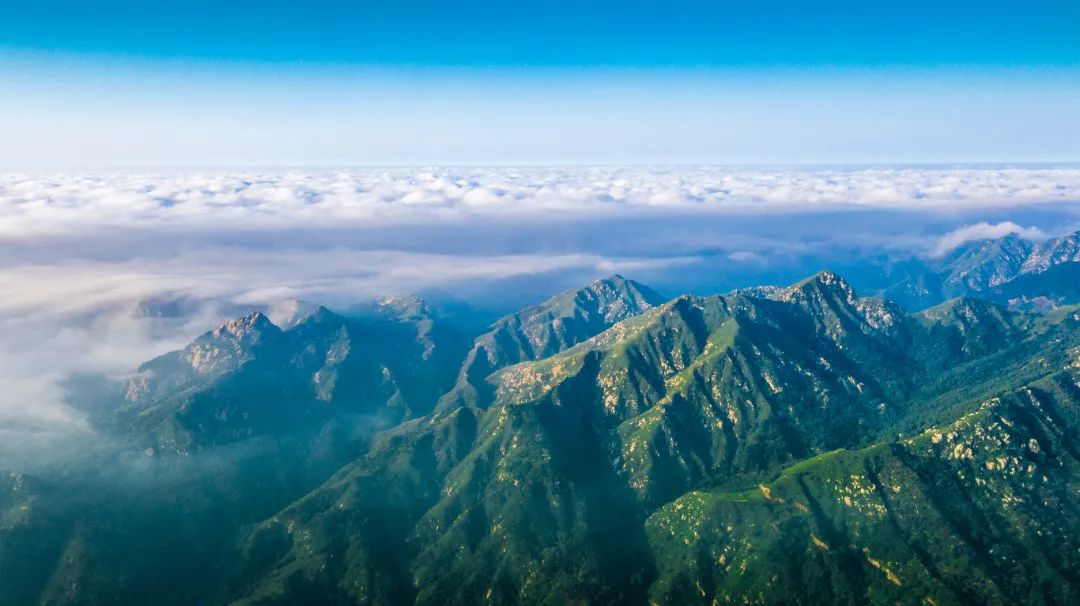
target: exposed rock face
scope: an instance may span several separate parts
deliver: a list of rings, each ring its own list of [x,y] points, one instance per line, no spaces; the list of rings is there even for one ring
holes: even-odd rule
[[[1055,265],[1073,262],[1080,262],[1080,232],[1063,237],[1049,240],[1035,246],[1031,253],[1022,265],[1020,273],[1036,273],[1045,271]]]

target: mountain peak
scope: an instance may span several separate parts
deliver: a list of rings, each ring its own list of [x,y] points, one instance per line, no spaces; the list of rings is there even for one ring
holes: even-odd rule
[[[595,281],[584,288],[567,294],[572,296],[572,304],[574,308],[569,315],[579,313],[600,314],[608,324],[616,322],[663,303],[666,299],[648,287],[633,280],[629,280],[618,274]]]
[[[312,302],[301,299],[293,298],[289,298],[278,302],[271,306],[269,312],[272,322],[283,328],[290,328],[297,325],[320,307],[322,307]]]
[[[620,292],[634,287],[635,283],[617,274],[594,280],[584,287],[571,291],[574,295],[579,295],[584,292],[600,292],[605,291]]]
[[[662,304],[666,299],[646,286],[617,274],[596,280],[583,288],[567,291],[495,322],[487,332],[477,337],[460,373],[462,379],[478,381],[498,369],[521,362],[547,357],[565,350],[602,332],[619,322]]]
[[[898,325],[898,320],[905,312],[901,307],[889,301],[867,297],[860,297],[849,283],[839,275],[831,271],[822,271],[787,288],[778,291],[770,298],[799,305],[817,318],[834,318],[845,317],[863,326],[866,331],[890,330]]]
[[[791,286],[779,291],[778,299],[790,301],[814,293],[829,294],[851,302],[857,298],[857,294],[848,282],[838,274],[827,269],[798,282]]]
[[[142,364],[129,380],[125,390],[125,399],[131,402],[149,401],[169,389],[218,376],[235,369],[254,357],[254,351],[269,340],[273,340],[282,334],[280,329],[261,312],[254,312],[228,321],[218,327],[201,335],[181,350],[167,353]]]
[[[388,295],[380,297],[376,300],[377,311],[384,315],[402,318],[414,318],[429,317],[433,314],[430,305],[422,298],[415,295]]]
[[[851,290],[850,286],[842,276],[830,270],[823,270],[803,281],[816,281],[816,282],[826,286],[834,286],[846,290]]]
[[[332,311],[324,305],[318,305],[313,311],[310,315],[322,318],[332,316],[338,315]]]
[[[616,273],[604,278],[597,279],[590,283],[589,287],[604,285],[619,286],[625,285],[631,283],[636,283],[632,280],[629,280],[620,274]]]
[[[197,339],[180,352],[181,356],[192,369],[201,374],[214,374],[236,366],[251,357],[251,350],[267,338],[280,334],[281,330],[275,325],[261,312],[253,312],[247,315],[228,321]]]
[[[266,315],[261,312],[257,311],[235,319],[229,320],[216,329],[212,333],[215,338],[223,338],[226,334],[241,338],[254,332],[263,332],[269,330],[276,330],[277,328],[269,319]]]
[[[318,305],[309,313],[296,323],[295,327],[300,328],[306,326],[330,323],[335,323],[338,321],[343,320],[343,316],[322,305]]]

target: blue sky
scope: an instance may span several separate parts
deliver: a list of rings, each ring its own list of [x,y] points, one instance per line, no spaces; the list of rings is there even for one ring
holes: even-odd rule
[[[958,65],[1077,65],[1080,45],[1074,32],[1080,9],[1076,3],[1060,0],[953,2],[879,0],[726,2],[722,1],[566,0],[477,1],[397,0],[357,2],[296,0],[144,2],[38,0],[34,2],[5,2],[0,23],[0,38],[5,46],[90,53],[197,59],[429,66],[679,66]]]
[[[1060,1],[1010,2],[682,2],[620,1],[433,2],[414,0],[378,2],[38,2],[0,3],[0,126],[9,141],[0,151],[0,167],[25,168],[370,164],[661,163],[1064,162],[1080,160],[1080,36],[1080,3]]]

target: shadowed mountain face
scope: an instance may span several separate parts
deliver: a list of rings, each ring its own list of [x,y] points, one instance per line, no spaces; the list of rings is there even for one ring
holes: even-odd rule
[[[1054,265],[1039,273],[1024,274],[1010,281],[985,291],[982,296],[988,299],[1011,308],[1038,311],[1049,311],[1059,307],[1080,303],[1080,262],[1069,262]]]
[[[112,407],[97,406],[105,428],[135,445],[149,471],[140,482],[72,494],[72,479],[0,478],[0,563],[16,565],[20,580],[0,588],[3,603],[125,603],[153,594],[155,603],[390,604],[1036,603],[1067,604],[1080,600],[1080,495],[1076,441],[1080,418],[1080,314],[1068,307],[1041,314],[1011,310],[982,299],[960,298],[914,313],[885,300],[861,297],[842,277],[827,271],[790,286],[664,301],[646,287],[615,275],[499,320],[469,346],[418,300],[398,300],[346,317],[320,308],[285,331],[257,313],[228,323],[186,347],[142,365]],[[1023,258],[1016,269],[1070,256],[1068,244],[1035,246],[1020,241],[955,255],[956,284],[988,284],[1005,271],[987,259]],[[1070,266],[1053,262],[1029,276],[1049,276]],[[212,458],[213,472],[182,466]]]
[[[112,421],[120,430],[148,436],[150,448],[179,454],[264,436],[272,437],[318,429],[328,422],[348,417],[364,417],[384,425],[429,412],[433,402],[450,387],[465,343],[459,334],[438,324],[424,308],[397,308],[382,304],[366,317],[345,317],[320,307],[283,332],[259,312],[227,323],[195,340],[183,350],[166,354],[142,365],[126,385],[124,400]]]

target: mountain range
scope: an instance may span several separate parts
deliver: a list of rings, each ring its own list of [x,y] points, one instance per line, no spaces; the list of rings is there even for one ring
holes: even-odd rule
[[[1035,243],[1014,237],[966,244],[938,258],[896,264],[857,285],[827,270],[791,285],[747,288],[725,294],[665,297],[634,281],[614,275],[502,318],[475,335],[413,298],[394,298],[339,313],[313,306],[284,327],[253,311],[206,333],[181,350],[152,359],[85,406],[97,431],[115,445],[77,471],[36,477],[13,469],[0,477],[0,603],[23,604],[721,604],[1071,604],[1080,601],[1080,310],[1076,304],[1080,236]]]
[[[958,296],[972,296],[989,299],[1008,306],[1046,309],[1080,302],[1071,281],[1054,275],[1061,265],[1072,269],[1080,259],[1080,231],[1072,234],[1037,242],[1013,234],[997,239],[978,240],[961,244],[934,257],[879,261],[875,263],[857,262],[852,272],[861,278],[855,281],[860,290],[895,301],[910,309],[922,309]]]

